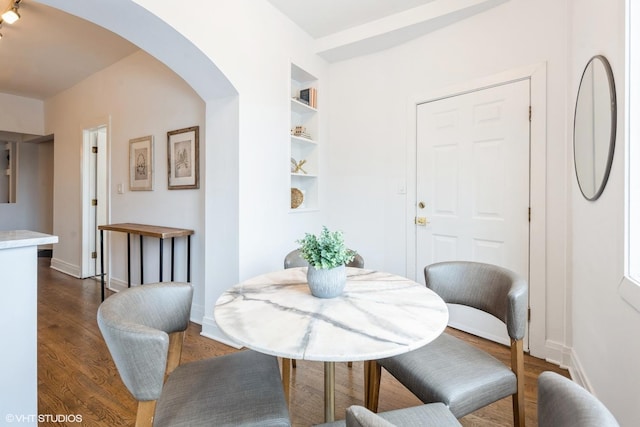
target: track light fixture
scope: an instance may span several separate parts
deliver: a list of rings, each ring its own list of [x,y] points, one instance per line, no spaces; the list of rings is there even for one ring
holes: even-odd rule
[[[11,7],[7,10],[1,15],[3,21],[9,23],[7,24],[12,24],[16,22],[16,21],[20,19],[20,15],[18,12],[19,5],[21,1],[22,0],[15,0],[12,7]]]

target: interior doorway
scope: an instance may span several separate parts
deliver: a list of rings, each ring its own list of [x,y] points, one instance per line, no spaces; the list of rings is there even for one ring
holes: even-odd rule
[[[529,347],[530,354],[537,357],[561,360],[560,350],[550,347],[546,335],[547,239],[546,210],[547,199],[546,134],[547,125],[546,116],[547,94],[546,63],[542,62],[504,71],[496,74],[445,87],[435,89],[423,94],[417,94],[409,100],[408,111],[409,130],[407,148],[407,155],[409,159],[416,159],[417,121],[416,106],[429,102],[522,80],[529,80],[531,109],[529,126],[530,134],[529,172],[530,176],[529,269]],[[417,165],[414,160],[407,169],[407,251],[407,276],[415,280],[424,280],[415,276],[418,269],[416,257],[416,225],[414,221],[418,201],[416,197]]]
[[[106,224],[108,220],[108,166],[107,162],[108,138],[108,125],[103,124],[83,130],[83,155],[82,184],[83,191],[82,204],[83,219],[82,258],[82,266],[81,277],[84,278],[97,276],[101,274],[99,262],[101,256],[99,236],[97,227],[102,224]],[[105,256],[109,251],[105,249]],[[109,263],[105,260],[105,266]]]
[[[529,122],[530,92],[529,79],[523,79],[417,105],[416,172],[416,278],[424,284],[423,266],[437,262],[456,260],[483,262],[501,266],[514,271],[527,280],[529,273],[529,230],[530,182],[529,159],[530,145]],[[510,340],[503,323],[483,312],[455,305],[450,308],[450,326],[508,345]]]

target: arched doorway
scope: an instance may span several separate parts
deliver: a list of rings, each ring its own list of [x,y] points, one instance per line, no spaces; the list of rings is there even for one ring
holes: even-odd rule
[[[85,0],[81,2],[70,2],[66,0],[35,0],[103,27],[126,39],[163,63],[192,87],[205,103],[206,115],[204,129],[201,133],[201,184],[204,189],[204,199],[194,208],[201,212],[199,227],[196,231],[198,241],[193,250],[193,257],[201,260],[193,259],[194,306],[213,308],[215,296],[206,291],[207,285],[216,281],[236,282],[238,278],[238,206],[237,202],[238,184],[238,151],[239,125],[238,94],[234,87],[207,55],[171,26],[132,0]],[[206,313],[191,313],[194,318],[206,317]]]

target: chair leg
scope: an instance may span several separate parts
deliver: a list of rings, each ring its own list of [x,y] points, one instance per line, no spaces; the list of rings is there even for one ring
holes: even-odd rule
[[[152,401],[139,401],[137,410],[135,427],[151,427],[153,423],[154,413],[155,415],[156,400]]]
[[[179,366],[180,362],[183,344],[185,335],[185,331],[181,331],[177,332],[174,332],[169,335],[169,345],[165,378],[165,382],[167,376],[172,373],[175,368]]]
[[[365,369],[365,408],[377,413],[379,396],[381,373],[381,366],[375,361],[366,361],[364,369]]]
[[[524,372],[524,365],[523,340],[515,340],[511,339],[511,366],[516,376],[517,382],[517,392],[512,397],[513,406],[514,426],[517,427],[525,427],[525,417],[524,410],[525,406],[524,399],[524,381],[525,377]]]
[[[281,363],[282,361],[282,379],[283,389],[285,397],[285,401],[287,402],[287,405],[289,405],[290,389],[290,381],[291,371],[292,359],[282,358]]]

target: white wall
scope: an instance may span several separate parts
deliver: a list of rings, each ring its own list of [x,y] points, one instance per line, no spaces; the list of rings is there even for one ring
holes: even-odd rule
[[[40,100],[2,93],[0,93],[0,130],[10,132],[40,135],[44,134],[44,103]]]
[[[109,223],[132,222],[194,229],[196,233],[192,238],[193,253],[202,253],[204,238],[200,225],[203,209],[203,190],[167,190],[167,131],[199,125],[204,136],[204,103],[185,82],[163,65],[145,53],[140,51],[97,73],[75,86],[45,101],[47,133],[55,133],[54,232],[60,239],[51,262],[55,267],[72,274],[80,269],[81,262],[82,224],[81,195],[83,130],[102,124],[110,124],[108,136],[109,188]],[[129,191],[129,139],[150,135],[154,137],[153,191]],[[121,283],[126,283],[126,235],[122,233],[107,233],[112,243],[112,278]],[[158,280],[158,239],[145,239],[145,282]],[[176,239],[176,280],[185,280],[184,269],[185,259],[184,239]],[[202,295],[203,269],[202,257],[195,257],[192,261],[193,282]],[[138,271],[138,240],[134,238],[132,248],[133,267],[132,283],[140,283]],[[117,193],[118,185],[122,185],[124,194]],[[169,247],[167,242],[165,254],[168,260]]]
[[[410,126],[410,101],[451,86],[460,85],[500,73],[539,63],[547,63],[546,171],[541,174],[546,178],[546,212],[536,212],[546,216],[546,311],[531,314],[546,317],[546,335],[544,356],[560,361],[569,334],[565,322],[565,292],[567,269],[566,237],[567,233],[566,177],[568,172],[568,147],[566,143],[567,105],[565,86],[567,63],[566,30],[567,13],[565,3],[554,0],[531,2],[524,0],[512,0],[504,4],[393,49],[331,65],[330,172],[331,216],[333,222],[349,232],[347,237],[363,253],[367,266],[411,276],[413,272],[406,269],[407,245],[407,226],[413,219],[413,208],[407,205],[408,195],[399,194],[398,187],[412,188],[406,175],[415,161],[407,156],[412,130]]]
[[[227,248],[234,252],[236,243],[231,235],[224,239],[226,230],[206,235],[211,242],[207,258],[230,257],[227,265],[237,261],[237,275],[225,269],[210,270],[207,280],[207,292],[205,304],[204,334],[216,335],[212,313],[214,304],[219,295],[238,280],[281,267],[285,254],[295,246],[295,240],[312,228],[319,228],[323,216],[329,208],[325,199],[325,186],[320,189],[321,210],[315,213],[289,214],[289,74],[292,61],[318,78],[320,82],[319,105],[329,105],[329,88],[326,63],[313,54],[312,40],[266,1],[197,1],[181,14],[176,14],[175,4],[145,0],[135,1],[168,22],[206,54],[227,78],[239,95],[237,100],[215,101],[221,115],[231,117],[230,110],[237,107],[237,157],[238,165],[237,182],[221,182],[217,179],[208,180],[207,205],[212,204],[206,220],[208,226],[219,219],[219,214],[230,208],[223,203],[237,203],[237,219],[227,218],[232,231],[237,223],[237,260],[228,256]],[[223,199],[216,198],[216,192],[222,197],[223,187],[238,187],[235,198],[229,194]],[[321,113],[320,135],[327,135],[327,116]],[[221,170],[210,170],[216,161],[215,157],[207,157],[207,173],[219,174]]]
[[[52,233],[51,214],[51,181],[46,179],[50,175],[51,163],[47,163],[47,157],[52,155],[53,148],[51,143],[47,143],[42,146],[35,144],[27,144],[20,142],[18,149],[17,203],[13,204],[0,203],[0,229],[8,230],[13,229],[25,229],[47,233]],[[42,135],[44,131],[44,101],[7,94],[0,93],[0,131],[22,134]]]
[[[53,229],[52,219],[53,169],[53,142],[37,143],[28,143],[22,142],[17,144],[18,155],[16,203],[0,203],[0,229],[9,230],[31,230],[51,234]]]
[[[595,202],[586,201],[582,196],[573,173],[569,174],[572,230],[571,241],[573,255],[571,260],[573,321],[573,355],[576,372],[582,380],[612,411],[622,425],[640,425],[640,394],[638,390],[640,371],[637,364],[640,359],[640,342],[636,339],[640,324],[640,313],[625,302],[617,292],[624,273],[624,192],[625,127],[624,105],[626,96],[625,75],[625,0],[610,1],[600,0],[581,1],[571,0],[570,71],[567,88],[569,100],[574,101],[583,69],[590,57],[597,54],[604,54],[612,65],[617,92],[618,120],[616,146],[610,178],[602,196]]]

